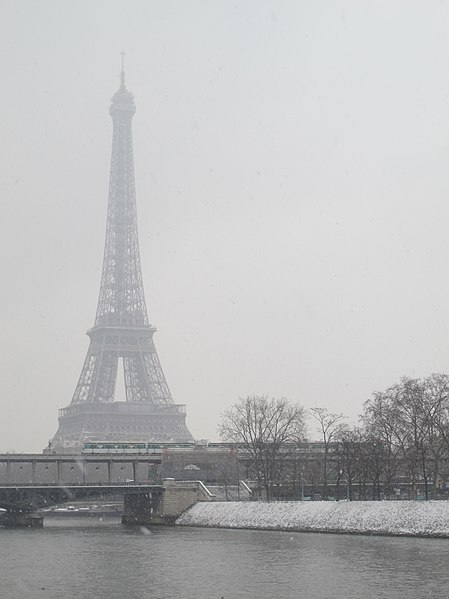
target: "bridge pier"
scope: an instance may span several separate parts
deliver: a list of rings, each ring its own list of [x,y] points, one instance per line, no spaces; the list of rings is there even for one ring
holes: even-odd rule
[[[156,524],[173,525],[176,519],[187,509],[198,501],[212,501],[215,497],[208,490],[201,481],[176,481],[172,479],[163,480],[163,486],[149,492],[141,492],[137,489],[124,495],[124,510],[121,523],[128,525],[149,525]]]
[[[127,493],[124,497],[124,505],[122,519],[122,524],[131,525],[165,524],[162,514],[162,489],[147,492]]]

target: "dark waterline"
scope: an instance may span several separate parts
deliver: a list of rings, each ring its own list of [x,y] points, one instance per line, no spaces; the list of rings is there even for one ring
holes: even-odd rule
[[[39,596],[48,599],[200,599],[287,599],[293,598],[316,599],[404,599],[449,598],[449,540],[335,535],[325,534],[166,527],[130,529],[122,527],[117,520],[53,518],[46,521],[44,530],[0,530],[0,598],[5,599],[34,599]]]

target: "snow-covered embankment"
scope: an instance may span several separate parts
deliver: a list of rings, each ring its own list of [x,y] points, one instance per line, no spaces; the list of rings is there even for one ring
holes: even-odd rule
[[[195,504],[177,519],[176,524],[190,526],[254,529],[344,533],[374,534],[441,537],[449,537],[449,501],[384,501],[382,502],[275,502],[271,503],[253,502],[203,502]]]

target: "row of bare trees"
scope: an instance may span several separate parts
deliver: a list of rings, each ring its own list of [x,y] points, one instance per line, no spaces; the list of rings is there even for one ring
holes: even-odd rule
[[[344,414],[331,412],[324,408],[313,408],[308,411],[284,398],[278,399],[265,396],[251,396],[241,399],[223,415],[220,427],[220,435],[223,441],[242,444],[256,480],[265,491],[268,501],[272,498],[274,489],[284,483],[303,485],[305,480],[326,498],[330,496],[353,498],[370,499],[393,498],[401,494],[401,485],[411,490],[411,496],[416,498],[419,490],[428,499],[445,490],[445,482],[449,480],[449,375],[434,374],[424,379],[404,378],[397,384],[381,392],[377,392],[365,402],[358,426],[348,426]],[[306,415],[310,415],[316,421],[321,439],[319,455],[309,456],[299,449],[304,443],[306,432]]]
[[[377,448],[378,484],[382,483],[386,496],[392,496],[394,487],[401,478],[410,482],[416,497],[418,484],[423,487],[425,498],[430,498],[430,488],[438,489],[449,477],[449,378],[446,374],[434,374],[426,378],[420,379],[404,378],[397,384],[382,392],[375,393],[365,404],[361,422],[361,431],[363,442]]]
[[[381,392],[376,392],[366,401],[358,425],[353,427],[346,425],[343,414],[333,414],[322,408],[315,408],[309,411],[319,423],[324,449],[322,469],[322,485],[324,496],[327,496],[328,478],[332,480],[333,492],[340,497],[340,486],[345,484],[348,499],[352,499],[355,487],[359,496],[372,499],[393,498],[401,495],[401,488],[415,499],[421,493],[426,500],[444,491],[445,482],[449,480],[449,376],[444,374],[435,374],[423,379],[404,378],[398,383]]]

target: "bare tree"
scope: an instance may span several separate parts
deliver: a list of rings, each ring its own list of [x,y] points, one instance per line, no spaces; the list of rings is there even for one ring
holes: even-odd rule
[[[442,485],[443,480],[448,478],[449,427],[449,376],[445,374],[440,374],[436,373],[426,378],[423,383],[426,402],[429,407],[427,435],[434,465],[433,472],[433,487],[435,491]]]
[[[353,501],[353,484],[358,475],[360,479],[360,462],[361,454],[360,449],[363,442],[363,432],[358,428],[354,427],[352,428],[342,423],[334,437],[336,443],[335,458],[337,469],[336,496],[337,500],[340,499],[340,485],[342,476],[344,476],[344,481],[346,484],[346,499]]]
[[[367,438],[376,443],[378,449],[382,446],[383,484],[387,498],[393,496],[393,482],[398,480],[398,475],[406,476],[412,487],[412,496],[417,497],[418,485],[424,486],[424,498],[429,499],[431,495],[431,485],[436,491],[441,477],[446,475],[445,468],[449,446],[449,422],[448,418],[449,398],[449,376],[441,374],[434,374],[424,379],[402,378],[400,382],[384,391],[375,393],[365,404],[362,418]]]
[[[285,398],[271,398],[264,396],[252,395],[241,399],[223,414],[219,428],[220,437],[224,441],[242,444],[248,453],[258,484],[266,491],[267,501],[271,500],[274,486],[279,480],[283,459],[289,457],[288,446],[304,439],[305,429],[304,409],[299,404],[294,404]]]
[[[399,468],[403,460],[405,444],[404,431],[400,424],[398,413],[397,398],[399,391],[397,387],[392,387],[383,392],[376,392],[364,405],[364,412],[362,416],[365,438],[370,441],[370,445],[374,452],[363,451],[363,456],[367,459],[367,463],[371,461],[366,453],[371,453],[371,458],[378,456],[375,443],[383,447],[383,465],[384,491],[387,498],[394,497],[394,482],[397,476]]]
[[[321,434],[324,446],[323,467],[323,495],[326,500],[328,493],[327,488],[328,486],[328,462],[330,445],[334,438],[340,430],[343,424],[341,421],[347,417],[341,413],[331,413],[325,408],[320,407],[310,408],[309,412],[319,424],[319,428],[318,429]]]

